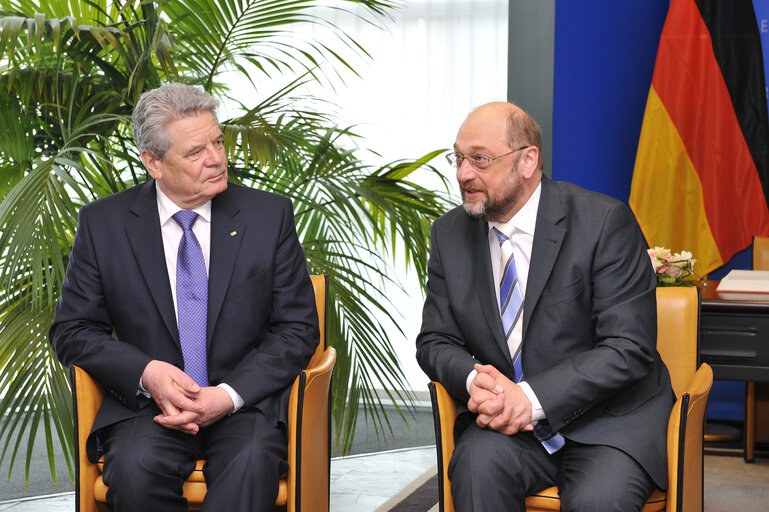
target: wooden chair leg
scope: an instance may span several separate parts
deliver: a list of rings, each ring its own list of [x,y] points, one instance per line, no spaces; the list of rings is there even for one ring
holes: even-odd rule
[[[745,438],[744,457],[746,462],[754,462],[755,448],[756,407],[755,382],[751,381],[746,384],[745,415]]]

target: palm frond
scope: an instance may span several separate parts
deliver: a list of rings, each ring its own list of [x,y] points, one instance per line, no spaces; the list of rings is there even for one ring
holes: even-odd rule
[[[320,67],[330,59],[357,75],[355,68],[349,64],[341,52],[307,34],[309,26],[324,29],[327,35],[353,55],[367,55],[362,46],[319,14],[325,3],[314,0],[163,0],[158,3],[164,16],[173,21],[167,28],[177,45],[180,60],[185,62],[194,74],[204,79],[204,89],[211,90],[215,78],[236,61],[245,62],[270,78],[273,73],[299,75],[309,72],[336,71],[336,66]],[[394,2],[347,1],[351,4],[362,5],[373,13],[381,15],[398,5]]]

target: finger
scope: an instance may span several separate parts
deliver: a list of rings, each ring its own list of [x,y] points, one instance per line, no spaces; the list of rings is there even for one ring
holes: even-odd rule
[[[479,372],[477,376],[473,380],[471,387],[472,392],[472,386],[492,392],[497,394],[502,393],[503,389],[490,375]]]
[[[160,415],[155,417],[155,420],[160,424],[168,427],[185,425],[189,423],[196,423],[200,416],[200,415],[188,411],[184,411],[179,414],[171,416]]]
[[[178,415],[181,411],[171,403],[167,401],[156,401],[156,403],[161,410],[164,416],[173,416]]]
[[[496,416],[503,412],[505,407],[504,399],[500,399],[498,394],[494,399],[487,400],[479,404],[477,412],[489,416]]]
[[[188,375],[185,373],[181,372],[173,376],[175,386],[179,387],[182,392],[189,393],[194,395],[199,393],[201,389],[199,385]]]
[[[470,399],[476,404],[476,406],[481,404],[486,401],[498,399],[499,395],[480,388],[476,388],[472,394]]]
[[[175,406],[181,411],[187,411],[192,412],[198,415],[201,415],[205,413],[205,407],[201,404],[180,393],[175,393],[171,398],[171,403]]]
[[[193,423],[188,423],[188,424],[178,427],[181,431],[190,435],[195,435],[199,432],[200,428],[199,424]]]
[[[479,414],[476,419],[476,422],[478,426],[482,428],[486,428],[491,420],[492,418],[489,416],[483,414]]]
[[[186,388],[179,382],[175,380],[172,380],[171,383],[172,388],[177,392],[181,393],[188,397],[197,397],[200,392],[200,388],[196,391],[192,391]]]
[[[468,409],[472,412],[477,412],[480,405],[487,401],[492,400],[497,396],[492,394],[485,391],[476,391],[471,397],[468,401]]]
[[[185,425],[180,426],[166,427],[170,429],[180,431],[186,434],[191,435],[196,435],[199,431],[200,427],[194,423],[190,423]]]
[[[200,428],[196,423],[188,423],[181,425],[160,425],[163,427],[170,430],[180,431],[180,432],[191,435],[195,435],[199,432]]]
[[[194,422],[185,422],[181,420],[179,415],[171,417],[162,415],[157,415],[152,419],[157,423],[166,428],[181,431],[185,433],[195,435],[199,430],[199,426]]]
[[[518,431],[512,427],[510,426],[505,426],[505,427],[497,431],[499,432],[505,435],[506,435],[510,436],[518,433]]]
[[[513,426],[517,432],[518,428],[516,422],[511,421],[510,407],[503,407],[501,411],[497,414],[495,416],[489,424],[489,428],[499,431],[503,429],[507,426]]]
[[[483,365],[476,363],[474,366],[475,370],[480,374],[484,374],[489,375],[492,379],[496,379],[501,373],[492,365]]]

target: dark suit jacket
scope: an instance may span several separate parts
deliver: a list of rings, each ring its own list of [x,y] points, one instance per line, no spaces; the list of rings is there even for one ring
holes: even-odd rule
[[[153,401],[136,395],[140,377],[149,360],[159,359],[183,369],[183,360],[163,248],[154,180],[84,206],[79,213],[78,227],[49,339],[63,365],[79,365],[96,379],[106,392],[91,434],[111,424],[139,414],[155,415],[159,411]],[[258,407],[273,425],[286,422],[290,384],[308,362],[318,343],[318,322],[312,286],[295,229],[292,207],[288,198],[231,184],[212,200],[207,337],[207,360],[210,385],[226,382],[245,400],[244,408]],[[89,456],[94,456],[93,443],[89,443]]]
[[[656,284],[643,237],[630,210],[617,200],[562,182],[555,182],[543,177],[524,306],[522,355],[524,377],[540,401],[552,430],[581,443],[611,445],[635,457],[663,490],[667,485],[666,448],[667,419],[674,401],[668,372],[656,350]],[[417,357],[427,376],[442,383],[460,403],[459,429],[473,419],[463,406],[469,398],[465,382],[475,362],[491,364],[512,379],[512,361],[504,338],[490,264],[487,222],[470,218],[460,206],[434,222],[422,329],[417,340]]]

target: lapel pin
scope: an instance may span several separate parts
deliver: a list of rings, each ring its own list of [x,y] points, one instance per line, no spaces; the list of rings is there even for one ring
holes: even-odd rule
[[[237,231],[232,231],[231,233],[230,231],[230,236],[233,237],[235,237],[237,235]]]

